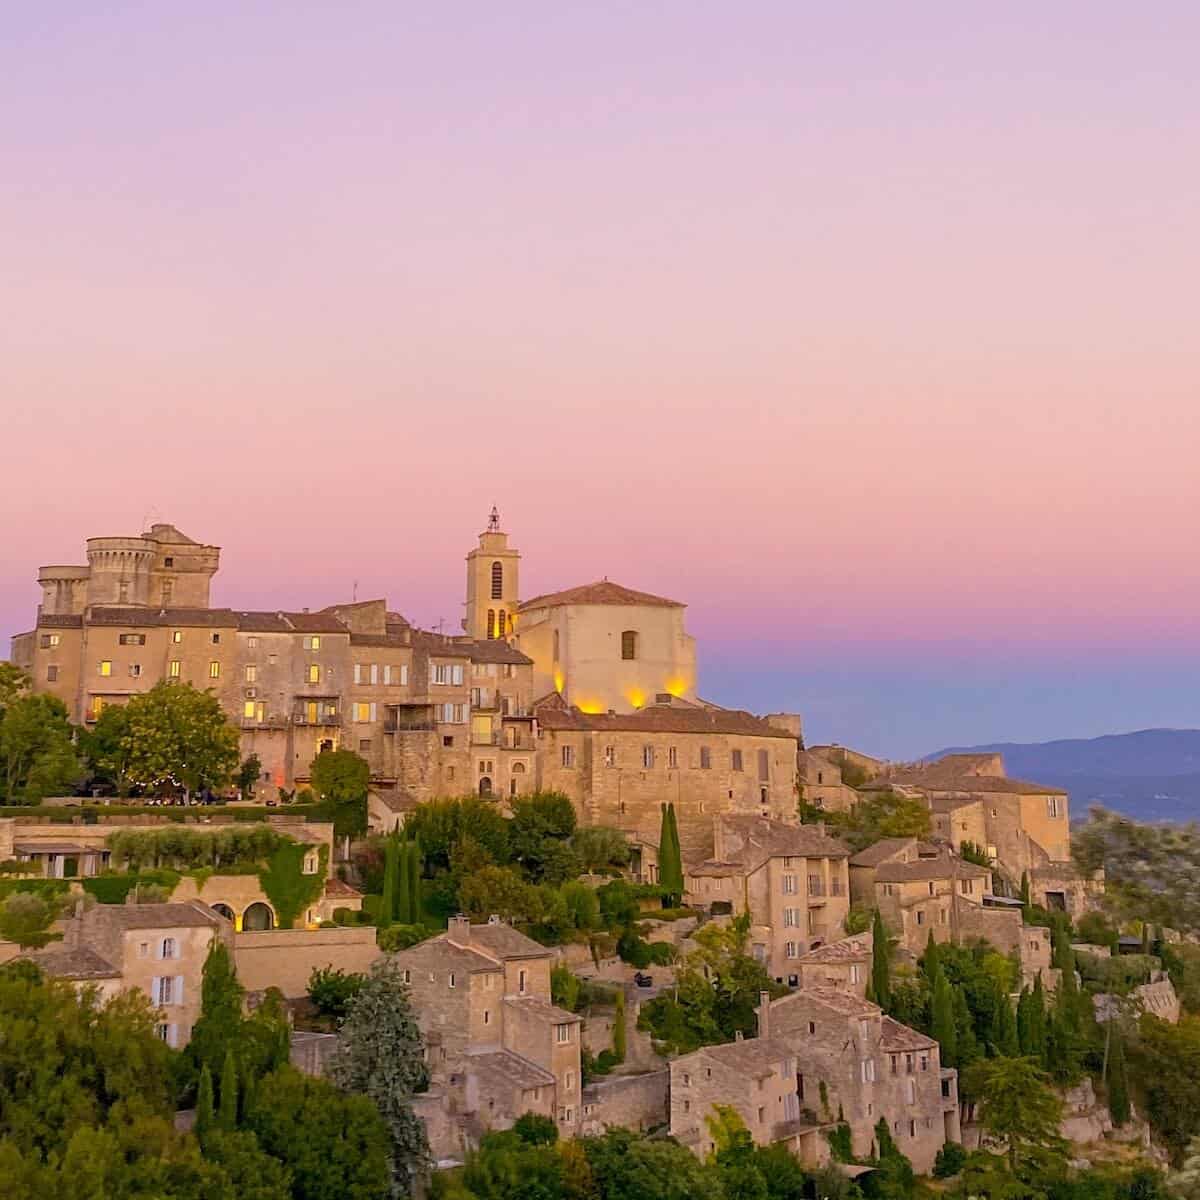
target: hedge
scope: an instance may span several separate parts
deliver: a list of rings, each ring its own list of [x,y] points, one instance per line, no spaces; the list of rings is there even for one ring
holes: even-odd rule
[[[81,817],[84,824],[105,824],[104,817],[125,817],[156,816],[174,823],[212,824],[217,825],[234,822],[262,822],[273,816],[284,815],[309,821],[322,819],[321,805],[257,806],[235,807],[218,805],[193,807],[171,806],[117,805],[101,806],[88,804],[68,807],[36,805],[24,806],[0,805],[0,817],[13,817],[55,824],[73,824]],[[206,822],[205,817],[215,818]]]
[[[103,874],[84,878],[80,880],[84,890],[95,897],[102,904],[123,904],[131,891],[138,886],[161,886],[169,895],[177,885],[181,877],[179,872],[167,869],[147,869],[137,872]]]

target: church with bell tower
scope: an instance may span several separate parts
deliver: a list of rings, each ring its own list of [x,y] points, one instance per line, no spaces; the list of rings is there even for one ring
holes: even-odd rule
[[[499,511],[493,506],[486,530],[479,534],[479,544],[467,556],[467,577],[466,610],[462,625],[467,636],[477,640],[507,640],[513,636],[519,599],[519,574],[520,552],[508,546],[508,535],[501,530]]]

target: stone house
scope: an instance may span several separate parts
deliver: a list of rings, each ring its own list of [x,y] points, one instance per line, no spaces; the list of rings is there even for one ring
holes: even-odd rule
[[[141,991],[157,1011],[157,1034],[172,1047],[182,1047],[190,1038],[192,1028],[200,1015],[202,971],[212,941],[224,939],[232,951],[233,926],[214,911],[199,902],[84,906],[80,901],[73,916],[64,920],[62,941],[25,956],[49,975],[71,981],[80,986],[96,986],[104,998],[129,990]]]
[[[716,913],[750,914],[750,951],[776,980],[799,985],[798,959],[811,949],[842,934],[849,907],[848,846],[819,827],[750,814],[723,814],[713,819],[714,858],[685,865],[685,898],[688,904]]]
[[[982,908],[984,896],[991,892],[991,870],[947,854],[934,858],[919,858],[914,861],[883,863],[875,870],[875,903],[889,929],[897,933],[901,947],[915,955],[922,953],[931,934],[937,942],[962,940],[961,913],[964,905]]]
[[[830,811],[839,812],[849,811],[858,801],[859,795],[855,789],[843,782],[841,764],[820,750],[800,750],[798,761],[799,782],[803,799],[814,806]]]
[[[834,1120],[840,1110],[850,1127],[855,1154],[867,1154],[874,1136],[874,1126],[882,1116],[890,1123],[894,1139],[919,1173],[928,1173],[943,1142],[960,1138],[956,1071],[941,1067],[937,1042],[885,1016],[877,1006],[845,990],[818,985],[773,1001],[764,993],[759,1008],[759,1037],[789,1045],[795,1059],[800,1106],[813,1109],[823,1121]]]
[[[873,908],[876,902],[875,893],[876,872],[882,866],[936,857],[944,851],[931,843],[920,841],[914,837],[893,837],[879,840],[855,854],[849,861],[850,892],[852,902],[856,907]]]
[[[800,956],[796,963],[799,973],[799,985],[801,989],[823,987],[844,990],[863,998],[870,978],[873,952],[873,936],[869,930],[862,933],[828,942]]]
[[[431,1078],[442,1094],[462,1144],[441,1147],[442,1157],[454,1154],[482,1130],[507,1128],[526,1111],[554,1117],[563,1136],[576,1134],[582,1117],[581,1018],[552,1004],[550,992],[551,951],[499,921],[473,925],[464,917],[451,918],[446,932],[392,955],[411,991],[414,1010],[425,1038]]]
[[[757,1145],[784,1144],[802,1161],[815,1166],[828,1160],[828,1144],[821,1132],[823,1123],[802,1103],[798,1090],[797,1054],[786,1040],[760,1037],[709,1046],[670,1061],[670,1134],[703,1158],[713,1153],[714,1143],[708,1124],[718,1105],[735,1109]]]

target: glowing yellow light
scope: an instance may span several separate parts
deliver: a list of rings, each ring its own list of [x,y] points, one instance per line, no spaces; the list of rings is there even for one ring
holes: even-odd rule
[[[626,694],[626,698],[631,705],[635,708],[641,708],[645,702],[645,695],[639,688],[632,688]]]
[[[555,691],[560,693],[564,690],[565,678],[562,672],[557,669],[554,674],[554,683]]]
[[[597,701],[581,701],[577,706],[582,713],[595,715],[605,712],[603,705]]]
[[[667,681],[664,691],[676,698],[680,698],[684,697],[689,689],[687,682],[683,677],[677,677]]]

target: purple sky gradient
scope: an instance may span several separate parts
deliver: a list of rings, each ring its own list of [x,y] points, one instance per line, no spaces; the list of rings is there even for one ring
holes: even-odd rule
[[[804,711],[811,734],[902,756],[954,742],[1084,735],[1157,724],[1200,725],[1195,677],[1200,648],[1200,339],[1196,334],[1200,194],[1200,11],[1192,4],[820,5],[269,4],[52,6],[6,12],[0,77],[0,638],[31,624],[39,563],[79,561],[85,536],[130,532],[157,518],[225,547],[216,602],[281,607],[384,593],[416,621],[458,620],[464,555],[493,502],[525,557],[525,593],[607,576],[686,600],[701,647],[702,692],[721,702]]]

